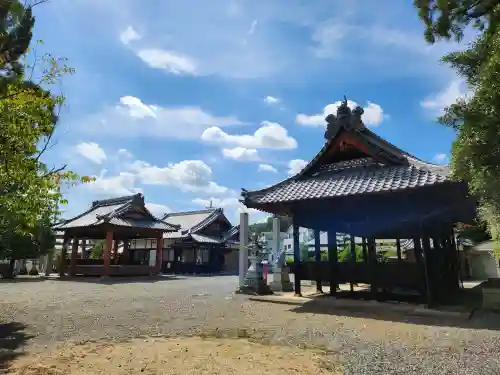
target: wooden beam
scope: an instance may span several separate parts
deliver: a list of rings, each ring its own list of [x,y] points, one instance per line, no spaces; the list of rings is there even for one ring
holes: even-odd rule
[[[163,234],[160,234],[162,235],[157,237],[156,246],[156,256],[155,269],[155,273],[160,274],[161,272],[162,265],[163,259]]]

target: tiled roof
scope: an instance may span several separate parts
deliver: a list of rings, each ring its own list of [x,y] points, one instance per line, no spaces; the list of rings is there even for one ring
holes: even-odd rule
[[[156,229],[166,231],[174,231],[178,229],[177,225],[172,225],[161,220],[155,217],[145,208],[143,194],[137,194],[135,195],[98,201],[94,201],[90,209],[82,214],[72,219],[66,221],[56,226],[55,230],[65,230],[73,228],[79,228],[97,226],[106,223],[122,227],[145,228]],[[149,215],[139,219],[131,218],[123,216],[135,207],[139,207]]]
[[[217,244],[222,242],[222,239],[218,238],[214,238],[214,237],[196,233],[194,233],[190,235],[193,240],[200,243]]]
[[[176,231],[169,233],[164,233],[164,238],[180,238],[194,227],[198,226],[203,223],[216,212],[217,212],[217,208],[210,208],[210,209],[191,211],[172,213],[166,214],[163,218],[163,220],[171,224],[177,225],[181,228]]]
[[[300,178],[293,178],[261,191],[247,192],[246,196],[251,203],[259,204],[285,202],[309,199],[329,198],[370,193],[395,191],[437,184],[447,181],[448,172],[445,168],[426,163],[408,156],[405,164],[388,166],[382,165],[369,158],[331,164],[323,167],[317,172],[311,175]]]

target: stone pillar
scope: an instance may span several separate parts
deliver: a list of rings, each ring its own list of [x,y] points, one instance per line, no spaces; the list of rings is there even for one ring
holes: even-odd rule
[[[126,265],[129,264],[130,251],[129,248],[129,240],[124,238],[123,243],[122,264]]]
[[[53,257],[54,255],[52,251],[46,255],[45,268],[45,276],[48,277],[49,277],[52,272],[53,262]]]
[[[280,244],[281,240],[280,233],[280,222],[278,217],[274,217],[273,220],[273,241],[272,246],[273,256],[273,260],[277,258],[280,252]]]
[[[281,239],[280,222],[276,216],[273,220],[273,252],[274,252],[276,261],[273,266],[273,280],[270,286],[271,290],[276,291],[284,292],[293,291],[293,286],[289,279],[288,267],[286,264],[286,260],[284,252],[280,248]]]
[[[162,265],[163,261],[163,237],[161,234],[157,239],[156,258],[155,269],[155,273],[160,274],[161,272]]]
[[[70,265],[69,275],[73,277],[76,276],[77,256],[79,240],[76,238],[73,239],[71,256]]]
[[[60,277],[64,277],[64,273],[66,265],[66,258],[67,250],[69,245],[70,239],[69,237],[65,236],[63,240],[63,243],[61,252],[59,260],[59,273]]]
[[[101,276],[103,277],[107,277],[110,275],[110,271],[111,253],[113,245],[113,240],[114,234],[112,231],[108,231],[106,236],[105,245],[103,251],[103,267]]]
[[[240,213],[240,238],[239,261],[239,287],[243,287],[245,283],[245,275],[248,269],[248,250],[247,248],[249,237],[248,213]]]

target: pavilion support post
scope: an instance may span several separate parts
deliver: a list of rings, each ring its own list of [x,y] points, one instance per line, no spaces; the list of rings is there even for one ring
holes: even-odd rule
[[[362,238],[362,242],[363,260],[366,264],[367,263],[369,262],[369,259],[367,245],[367,241],[365,237]]]
[[[117,239],[113,241],[113,264],[115,264],[116,265],[118,260],[118,256],[119,240]]]
[[[398,261],[401,261],[402,259],[401,249],[401,245],[400,238],[398,238],[396,239],[396,243],[397,257]]]
[[[70,242],[70,237],[65,235],[63,239],[63,244],[59,260],[59,274],[61,278],[64,277],[65,273],[66,263],[67,250]]]
[[[316,284],[317,292],[322,293],[323,293],[322,286],[322,274],[321,253],[320,232],[319,230],[315,230],[314,233],[315,255],[316,267],[315,266],[316,272]]]
[[[245,276],[248,269],[248,250],[249,232],[248,217],[248,213],[244,212],[240,214],[240,237],[239,260],[239,287],[242,288],[245,284]]]
[[[76,275],[77,257],[79,241],[77,238],[73,238],[72,248],[70,264],[70,268],[69,273],[71,277],[77,276]]]
[[[337,244],[337,235],[335,231],[330,230],[327,234],[328,244],[328,260],[329,264],[330,286],[330,295],[335,297],[338,286],[337,263],[338,263]]]
[[[155,272],[156,274],[160,274],[161,272],[163,260],[163,234],[161,234],[157,237],[156,248],[156,255]]]
[[[368,261],[371,277],[371,286],[370,284],[371,298],[374,300],[378,300],[378,295],[379,282],[378,278],[377,265],[376,242],[374,236],[367,239],[368,254],[369,262]]]
[[[102,271],[101,277],[107,277],[110,275],[111,253],[113,245],[113,240],[114,234],[112,231],[108,231],[106,237],[105,245],[103,251],[103,261],[104,259]]]
[[[356,256],[357,258],[356,250],[355,237],[354,235],[350,235],[350,251],[351,257],[350,262],[354,270],[354,266],[357,261]],[[354,293],[354,283],[351,279],[350,281],[350,292],[353,293]],[[351,272],[351,275],[349,276],[355,275],[355,272]]]
[[[414,236],[413,238],[414,250],[414,254],[416,262],[422,271],[421,275],[420,292],[424,302],[428,305],[429,304],[428,297],[427,288],[428,290],[427,281],[427,268],[424,261],[422,251],[421,240],[419,236]]]
[[[293,234],[293,240],[294,262],[295,267],[294,276],[294,284],[295,296],[301,296],[301,274],[302,266],[300,256],[300,246],[299,227],[294,217],[292,226]]]
[[[431,288],[429,270],[431,254],[431,247],[429,237],[425,236],[422,239],[423,262],[424,276],[425,288],[426,298],[425,298],[427,306],[430,307],[433,302],[433,296],[431,292]],[[432,281],[437,281],[436,279]]]

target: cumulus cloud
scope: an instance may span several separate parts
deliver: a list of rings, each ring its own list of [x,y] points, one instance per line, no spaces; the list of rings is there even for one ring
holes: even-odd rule
[[[443,153],[439,153],[434,156],[433,161],[434,162],[438,164],[447,164],[449,160],[447,154]]]
[[[237,161],[246,162],[256,161],[260,160],[260,158],[257,149],[249,149],[242,147],[237,147],[229,149],[225,148],[222,151],[224,157],[228,159],[232,159]]]
[[[96,143],[92,142],[82,142],[75,146],[76,152],[80,155],[93,162],[97,164],[102,164],[106,160],[107,156],[103,149]]]
[[[258,171],[261,172],[268,172],[277,173],[277,172],[276,168],[271,165],[267,164],[260,164],[258,168]]]
[[[127,172],[122,172],[115,176],[106,177],[106,170],[103,170],[99,176],[93,181],[89,183],[81,185],[81,187],[99,196],[111,197],[131,195],[143,191],[135,186],[137,181],[135,174]]]
[[[141,99],[133,96],[122,96],[117,105],[108,107],[99,113],[83,118],[77,125],[82,131],[94,134],[127,137],[154,137],[186,139],[199,139],[206,128],[216,126],[220,128],[235,125],[243,125],[244,123],[234,116],[217,116],[205,111],[199,107],[192,106],[164,107],[157,105],[144,103]]]
[[[121,32],[119,37],[121,42],[126,45],[134,41],[140,40],[141,36],[132,26],[128,26],[125,30]]]
[[[327,125],[325,119],[328,114],[336,114],[337,110],[341,103],[341,101],[337,101],[324,107],[323,111],[320,113],[311,115],[299,114],[296,117],[296,122],[301,125],[310,126],[318,126],[323,127]],[[365,125],[375,127],[381,124],[385,116],[384,112],[381,106],[372,102],[368,102],[364,108],[364,113],[362,118]],[[348,100],[348,104],[349,108],[354,109],[359,105],[356,102]]]
[[[297,147],[297,143],[295,139],[288,135],[288,131],[278,123],[264,121],[259,129],[257,129],[253,135],[231,135],[225,132],[218,127],[210,127],[203,132],[201,139],[207,142],[216,144],[236,146],[253,149],[293,149]]]
[[[441,91],[437,93],[431,95],[424,100],[420,103],[422,107],[430,111],[436,115],[440,115],[444,114],[445,108],[450,106],[455,103],[460,99],[466,99],[471,97],[472,92],[467,86],[466,82],[459,80],[454,80],[445,88]]]
[[[146,203],[146,208],[154,215],[160,219],[163,215],[172,211],[168,206],[162,204],[150,203]]]
[[[276,104],[280,102],[281,101],[277,98],[272,96],[266,96],[264,99],[265,102],[270,105]]]
[[[133,173],[142,184],[149,185],[161,185],[172,186],[177,188],[184,192],[197,192],[202,191],[209,194],[223,194],[229,192],[228,188],[219,185],[213,181],[213,175],[212,170],[209,165],[200,160],[185,160],[178,163],[173,163],[169,164],[165,167],[160,167],[152,165],[143,161],[136,161],[128,165],[129,170]]]
[[[137,52],[137,56],[152,68],[161,69],[173,74],[178,75],[186,74],[189,75],[198,75],[197,62],[192,58],[174,51],[171,51],[159,49],[142,49]]]
[[[288,175],[292,176],[300,172],[308,163],[309,162],[301,159],[293,159],[295,160],[291,160],[288,164]]]

